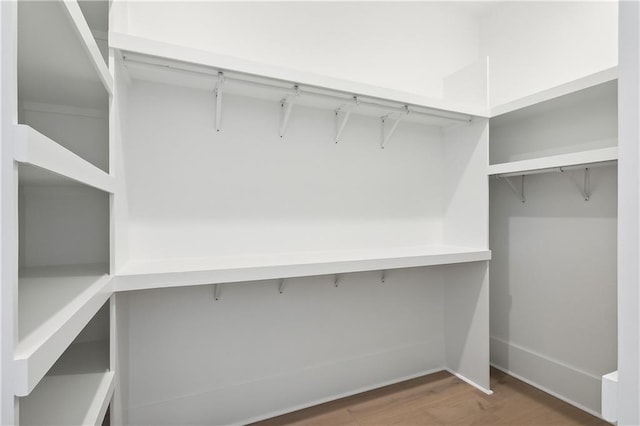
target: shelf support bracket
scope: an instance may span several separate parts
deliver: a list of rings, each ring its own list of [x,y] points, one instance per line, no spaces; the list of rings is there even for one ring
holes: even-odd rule
[[[280,278],[278,288],[280,294],[282,294],[284,293],[285,285],[285,280]]]
[[[398,125],[411,111],[407,105],[403,107],[404,111],[401,113],[396,113],[388,114],[382,117],[381,116],[382,130],[382,139],[381,148],[384,149],[391,137],[395,131]]]
[[[283,138],[285,132],[287,127],[293,106],[297,97],[299,97],[301,92],[297,84],[294,88],[294,94],[285,96],[280,102],[281,112],[281,123],[279,133],[280,138]]]
[[[223,284],[214,284],[214,298],[216,301],[220,300],[222,287]]]
[[[386,270],[382,270],[381,273],[381,283],[385,283],[387,272]]]
[[[500,179],[504,180],[509,186],[511,189],[518,197],[522,203],[525,203],[526,199],[525,200],[524,185],[524,180],[525,176],[521,174],[520,179],[520,188],[517,188],[515,184],[513,183],[509,177],[500,177]]]
[[[341,106],[335,110],[336,124],[336,128],[335,143],[337,144],[340,139],[353,110],[358,107],[360,103],[358,97],[354,96],[353,98],[354,102],[353,104],[346,104]]]
[[[217,84],[215,90],[216,101],[215,118],[215,122],[216,132],[219,132],[221,127],[221,115],[222,105],[221,107],[222,100],[222,96],[224,80],[224,76],[223,72],[218,72],[218,79]]]
[[[339,280],[340,276],[341,275],[337,274],[334,277],[334,286],[337,288],[339,284]]]
[[[570,174],[565,170],[562,167],[559,169],[561,173],[566,175],[572,179],[578,186],[580,188],[582,197],[583,197],[584,201],[589,201],[591,196],[590,172],[590,170],[587,166],[584,170],[584,176],[583,180],[582,185]]]

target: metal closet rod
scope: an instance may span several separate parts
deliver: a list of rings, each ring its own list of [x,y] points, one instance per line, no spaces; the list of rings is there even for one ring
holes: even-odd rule
[[[458,122],[470,123],[474,116],[406,104],[331,90],[262,77],[230,71],[220,70],[205,66],[192,64],[144,55],[132,53],[123,53],[123,59],[127,62],[147,66],[167,68],[177,71],[202,75],[217,80],[218,72],[223,72],[225,81],[232,80],[249,85],[268,86],[285,90],[290,94],[294,94],[297,87],[304,96],[304,94],[331,99],[343,100],[346,106],[351,104],[355,107],[359,105],[385,109],[396,113],[407,114],[407,107],[411,114],[420,114]],[[357,97],[358,103],[354,102]]]
[[[574,165],[568,166],[545,168],[526,171],[514,172],[494,175],[495,178],[504,178],[521,176],[538,174],[554,172],[560,172],[572,170],[609,166],[617,164],[617,161],[613,160],[611,161],[606,161],[594,163]]]

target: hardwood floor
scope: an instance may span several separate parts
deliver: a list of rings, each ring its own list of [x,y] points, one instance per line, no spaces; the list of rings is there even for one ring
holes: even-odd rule
[[[585,425],[608,425],[608,423],[582,411],[497,370],[491,369],[491,387],[495,394],[488,396],[446,372],[441,372],[345,398],[263,421],[255,424],[265,426],[280,425],[339,426],[376,425]]]

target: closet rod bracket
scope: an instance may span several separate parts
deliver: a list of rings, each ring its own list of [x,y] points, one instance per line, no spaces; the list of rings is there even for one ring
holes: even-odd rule
[[[381,149],[384,149],[391,137],[395,131],[399,123],[411,113],[411,110],[408,105],[403,105],[403,112],[399,113],[392,113],[381,117],[382,131],[382,138]]]
[[[350,117],[352,113],[360,104],[360,102],[357,96],[353,96],[353,103],[340,106],[339,108],[335,110],[336,124],[336,128],[335,143],[337,144],[341,138],[343,132]]]
[[[387,272],[386,270],[382,270],[381,273],[381,283],[385,283],[386,279]]]
[[[219,132],[221,127],[221,110],[222,96],[224,81],[224,76],[223,72],[218,72],[218,79],[215,90],[216,103],[215,112],[215,122],[216,132]]]
[[[285,285],[285,281],[284,279],[280,279],[279,281],[278,290],[280,294],[282,294],[284,293]]]
[[[216,301],[220,300],[222,287],[223,284],[214,284],[214,298]]]
[[[295,85],[293,94],[285,96],[280,102],[281,112],[281,123],[279,133],[280,138],[283,138],[285,132],[287,127],[293,106],[296,100],[301,94],[299,86]]]
[[[334,286],[337,287],[339,286],[339,281],[340,275],[338,274],[337,273],[334,277]]]
[[[570,174],[565,169],[561,167],[559,171],[569,177],[577,184],[580,189],[582,197],[583,197],[584,201],[589,201],[592,193],[591,191],[590,174],[590,167],[585,167],[584,171],[583,180],[582,184]]]
[[[511,180],[511,178],[505,176],[499,177],[501,179],[505,181],[514,193],[518,196],[519,200],[523,203],[526,201],[525,196],[524,185],[525,175],[521,175],[520,178],[520,188],[517,187]]]

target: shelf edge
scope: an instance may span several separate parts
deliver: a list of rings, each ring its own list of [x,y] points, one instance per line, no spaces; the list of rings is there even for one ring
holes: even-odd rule
[[[618,147],[611,147],[599,149],[539,158],[488,165],[488,176],[517,173],[528,174],[538,171],[557,168],[600,163],[614,161],[618,160]]]
[[[62,0],[64,8],[78,36],[81,43],[100,79],[110,96],[113,96],[113,79],[109,71],[108,67],[99,50],[98,46],[79,6],[77,0]]]
[[[472,250],[468,252],[435,254],[388,258],[379,258],[299,264],[263,266],[209,270],[160,272],[153,272],[138,274],[115,274],[114,279],[114,292],[197,285],[202,285],[304,277],[308,276],[325,275],[429,266],[485,261],[491,260],[491,250]]]
[[[110,193],[114,192],[115,184],[114,179],[108,174],[29,126],[17,124],[14,131],[14,159],[19,162],[39,167],[69,178],[76,181]]]
[[[39,327],[46,326],[54,331],[47,336],[40,342],[30,342],[26,339],[18,344],[14,353],[14,381],[15,385],[14,394],[18,396],[26,396],[31,392],[57,360],[113,293],[113,283],[111,277],[106,275],[98,280],[73,300],[61,311],[57,313]]]
[[[490,108],[490,112],[489,117],[491,118],[523,108],[530,106],[591,87],[614,80],[618,79],[618,67],[616,66],[573,80],[563,84],[528,95]]]

